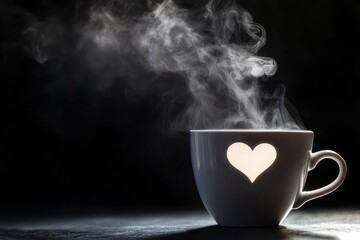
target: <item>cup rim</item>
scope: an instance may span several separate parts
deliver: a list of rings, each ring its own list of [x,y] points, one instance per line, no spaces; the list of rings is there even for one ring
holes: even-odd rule
[[[288,129],[191,129],[190,132],[245,132],[243,133],[252,132],[259,132],[280,133],[287,133],[285,132],[294,133],[312,133],[314,132],[310,130],[306,130]]]

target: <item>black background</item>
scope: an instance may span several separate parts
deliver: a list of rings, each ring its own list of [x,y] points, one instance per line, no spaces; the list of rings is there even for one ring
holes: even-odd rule
[[[134,102],[127,99],[124,94],[124,85],[115,84],[102,91],[95,91],[91,86],[74,82],[66,78],[66,72],[73,69],[55,69],[51,61],[42,65],[35,61],[25,49],[26,44],[22,33],[27,26],[25,13],[30,13],[40,19],[46,16],[60,12],[71,17],[74,11],[73,1],[2,1],[0,21],[1,26],[0,137],[0,204],[5,208],[13,206],[85,206],[201,208],[202,204],[197,193],[191,169],[189,146],[189,134],[185,132],[169,132],[168,122],[163,116],[159,92],[163,86],[157,86],[149,94]],[[336,207],[359,206],[360,198],[358,193],[360,177],[359,173],[360,115],[358,82],[360,78],[359,67],[360,5],[358,1],[333,1],[317,0],[313,1],[248,0],[239,2],[267,31],[267,43],[259,54],[277,59],[278,71],[269,81],[285,84],[287,97],[297,109],[307,129],[315,131],[314,150],[331,149],[341,154],[348,164],[348,175],[343,185],[331,195],[307,203],[303,208],[320,207]],[[335,178],[338,166],[331,161],[323,161],[309,176],[307,189],[315,188],[326,184]],[[56,76],[60,70],[64,79],[61,83]],[[186,7],[195,7],[190,1],[181,3]]]

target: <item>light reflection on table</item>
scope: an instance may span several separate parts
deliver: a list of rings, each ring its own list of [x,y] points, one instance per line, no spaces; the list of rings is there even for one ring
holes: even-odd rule
[[[208,214],[204,211],[170,212],[133,213],[113,214],[98,214],[82,216],[77,215],[56,217],[56,216],[20,218],[8,220],[2,220],[0,224],[0,239],[5,239],[9,240],[16,239],[107,239],[111,240],[116,239],[211,239],[330,239],[344,239],[349,240],[356,239],[360,239],[360,210],[299,210],[291,212],[285,221],[278,228],[231,228],[218,226]]]

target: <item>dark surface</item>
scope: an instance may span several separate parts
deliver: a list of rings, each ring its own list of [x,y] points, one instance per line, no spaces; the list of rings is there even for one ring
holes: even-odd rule
[[[354,240],[360,238],[360,210],[356,209],[342,210],[334,210],[330,210],[293,211],[279,227],[271,228],[231,228],[218,226],[210,216],[205,211],[165,212],[155,212],[138,214],[130,213],[82,215],[63,216],[59,217],[54,216],[42,217],[33,217],[10,219],[3,219],[0,224],[0,238],[5,240],[28,239],[80,239],[106,239],[110,240],[121,239],[207,239],[262,239],[273,240],[286,239],[335,239]]]

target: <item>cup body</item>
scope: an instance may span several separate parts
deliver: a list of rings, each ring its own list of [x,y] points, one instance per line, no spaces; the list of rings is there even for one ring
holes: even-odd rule
[[[240,226],[244,227],[257,226],[276,226],[281,223],[291,210],[299,192],[306,180],[313,141],[313,132],[297,130],[191,130],[190,135],[192,166],[197,187],[204,206],[217,223],[224,226]],[[229,162],[228,148],[235,143],[246,144],[252,151],[256,152],[256,147],[262,144],[271,145],[276,153],[274,161],[253,180]]]

